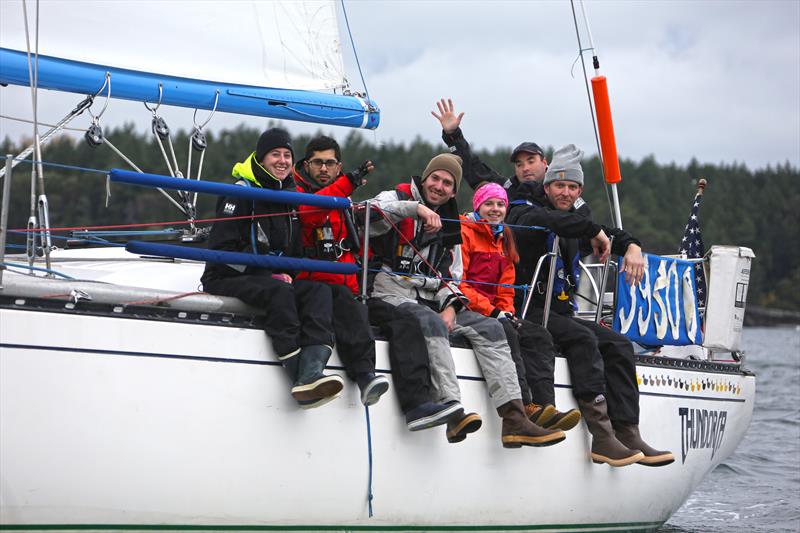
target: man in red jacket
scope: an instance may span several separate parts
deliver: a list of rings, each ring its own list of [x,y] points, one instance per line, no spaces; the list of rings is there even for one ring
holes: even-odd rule
[[[389,389],[389,382],[386,376],[375,374],[375,341],[368,319],[366,307],[355,299],[359,291],[357,275],[314,272],[303,272],[296,278],[323,282],[331,289],[333,304],[332,319],[337,349],[348,376],[358,384],[363,405],[372,405]],[[365,182],[364,176],[375,167],[368,160],[358,169],[343,175],[340,148],[335,139],[325,136],[318,136],[309,142],[303,159],[297,162],[294,168],[294,178],[299,192],[342,197],[349,197],[356,188]],[[349,211],[325,209],[304,205],[299,207],[304,254],[308,258],[349,263],[357,263],[358,236],[353,234],[353,225],[348,223]]]

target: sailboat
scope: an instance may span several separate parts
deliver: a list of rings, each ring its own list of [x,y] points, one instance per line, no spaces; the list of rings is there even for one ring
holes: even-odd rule
[[[484,428],[459,445],[448,444],[439,429],[410,433],[391,393],[374,406],[362,407],[355,387],[347,386],[341,398],[318,410],[301,411],[286,392],[285,376],[261,328],[261,313],[237,300],[205,294],[198,289],[204,262],[154,253],[152,248],[89,247],[54,249],[48,243],[46,197],[41,187],[31,219],[31,252],[22,256],[5,255],[0,281],[0,529],[13,530],[440,531],[655,531],[668,520],[708,473],[733,453],[748,428],[755,398],[755,378],[734,355],[738,348],[750,255],[738,247],[719,249],[708,262],[710,298],[705,310],[705,336],[700,358],[642,354],[637,363],[643,433],[677,455],[674,464],[656,470],[637,465],[616,469],[590,462],[588,432],[576,427],[558,447],[506,451],[499,443],[500,429],[480,370],[468,345],[452,347],[464,403],[484,415]],[[48,3],[43,2],[39,18],[43,36],[56,27],[107,29],[92,38],[34,42],[23,23],[25,2],[1,3],[0,82],[88,95],[87,110],[104,96],[147,102],[156,117],[159,104],[366,128],[379,126],[379,109],[369,97],[348,91],[343,73],[335,3],[327,1],[298,2],[176,3],[192,13],[170,19],[172,31],[130,44],[131,27],[147,27],[155,18],[145,3],[73,4],[71,18],[48,19]],[[200,21],[231,27],[231,49],[200,59],[189,36],[202,37]],[[174,172],[157,183],[185,189],[172,202],[191,219],[191,187],[206,183]],[[575,407],[566,361],[559,357],[555,374],[557,403],[564,408]],[[9,185],[16,161],[5,161],[2,245],[5,237]],[[392,376],[385,341],[377,341],[377,371]],[[36,164],[45,133],[31,152]],[[335,353],[328,370],[344,368]],[[115,171],[116,178],[140,173]],[[180,238],[200,238],[193,231]]]

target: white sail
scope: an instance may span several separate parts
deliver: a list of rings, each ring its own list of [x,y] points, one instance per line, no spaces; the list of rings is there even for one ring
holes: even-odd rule
[[[47,56],[144,72],[201,80],[253,86],[314,90],[328,90],[346,86],[334,0],[189,2],[160,0],[144,1],[73,1],[41,0],[39,4],[39,53]],[[0,4],[0,47],[21,51],[27,50],[22,0],[3,0]],[[35,47],[35,21],[36,1],[27,1],[31,50]]]

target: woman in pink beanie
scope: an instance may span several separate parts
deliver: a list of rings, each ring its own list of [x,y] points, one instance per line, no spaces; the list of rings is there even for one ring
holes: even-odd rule
[[[523,400],[526,406],[526,411],[532,422],[549,429],[571,430],[580,420],[580,413],[575,409],[562,413],[554,408],[554,392],[553,369],[556,351],[551,337],[547,330],[539,325],[516,318],[514,299],[515,266],[519,258],[511,230],[503,225],[508,205],[507,193],[503,187],[494,183],[486,183],[478,188],[473,195],[473,212],[461,217],[463,276],[460,288],[469,299],[468,309],[499,320],[504,328],[516,367]]]

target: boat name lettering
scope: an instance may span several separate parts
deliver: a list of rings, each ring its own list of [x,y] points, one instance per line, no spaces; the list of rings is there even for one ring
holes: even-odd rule
[[[727,411],[721,411],[680,407],[679,412],[681,427],[681,441],[682,463],[684,463],[690,449],[711,449],[712,460],[722,441],[727,421]]]

